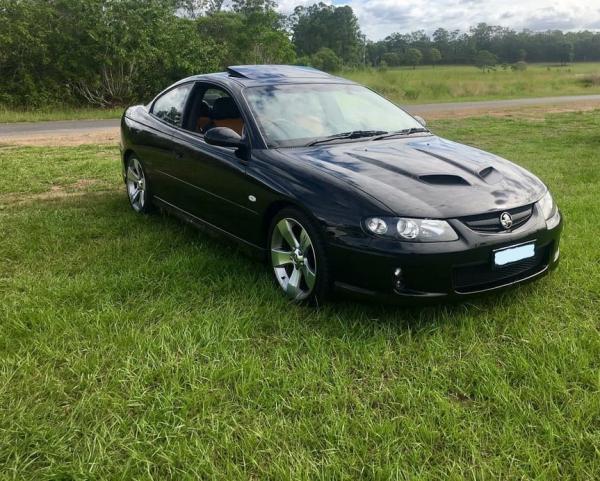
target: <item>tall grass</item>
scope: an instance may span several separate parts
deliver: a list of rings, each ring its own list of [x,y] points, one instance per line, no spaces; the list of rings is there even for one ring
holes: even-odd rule
[[[524,71],[516,71],[500,68],[491,72],[483,72],[472,66],[423,66],[416,69],[404,68],[381,70],[377,69],[349,71],[340,74],[345,77],[370,87],[394,101],[402,103],[418,103],[448,101],[463,101],[493,99],[568,95],[600,93],[600,63],[579,63],[566,66],[533,64]]]

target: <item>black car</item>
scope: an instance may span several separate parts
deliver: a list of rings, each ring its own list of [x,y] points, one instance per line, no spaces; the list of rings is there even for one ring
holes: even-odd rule
[[[416,118],[365,87],[311,68],[267,65],[229,67],[227,72],[189,77],[167,88],[148,104],[128,108],[121,121],[123,174],[132,208],[144,214],[155,205],[199,226],[218,231],[236,240],[268,259],[276,280],[285,294],[295,301],[321,299],[334,290],[398,299],[436,299],[462,296],[497,289],[540,277],[558,264],[562,218],[546,186],[533,174],[498,156],[435,136]]]

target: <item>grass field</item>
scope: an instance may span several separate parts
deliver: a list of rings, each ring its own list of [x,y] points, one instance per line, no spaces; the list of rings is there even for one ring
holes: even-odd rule
[[[491,72],[484,72],[472,66],[423,66],[416,69],[408,68],[400,68],[383,71],[376,70],[349,72],[342,74],[347,78],[369,86],[394,101],[402,104],[436,102],[465,101],[587,94],[600,94],[600,63],[578,63],[566,66],[535,64],[529,65],[526,71],[520,72],[499,68]]]
[[[598,112],[548,115],[545,120],[485,118],[433,122],[437,133],[503,154],[533,171],[549,184],[566,218],[561,265],[555,274],[529,286],[455,305],[408,309],[338,300],[316,310],[289,304],[276,290],[265,267],[241,255],[236,247],[207,237],[173,219],[158,215],[142,218],[129,209],[119,177],[117,148],[95,145],[69,148],[1,147],[0,156],[0,479],[29,480],[147,479],[284,480],[581,479],[600,479],[600,240],[598,224],[600,217],[600,116]]]
[[[518,72],[499,68],[495,71],[483,73],[473,66],[421,66],[416,69],[408,68],[397,68],[384,71],[373,69],[341,72],[337,74],[370,87],[396,102],[402,104],[470,101],[551,96],[600,94],[600,63],[589,63],[576,63],[566,66],[539,64],[531,64],[525,72]],[[0,123],[7,122],[54,120],[120,118],[124,108],[104,109],[61,107],[36,110],[13,110],[0,107]]]

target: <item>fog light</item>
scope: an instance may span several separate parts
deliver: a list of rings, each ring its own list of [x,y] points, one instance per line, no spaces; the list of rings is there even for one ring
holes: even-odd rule
[[[396,268],[394,272],[393,280],[394,290],[399,291],[403,290],[404,286],[404,283],[402,275],[402,269],[400,268]]]

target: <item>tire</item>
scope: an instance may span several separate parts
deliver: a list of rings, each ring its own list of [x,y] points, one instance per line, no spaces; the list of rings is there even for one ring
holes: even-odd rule
[[[126,175],[125,184],[129,202],[134,211],[141,214],[147,214],[153,211],[152,199],[149,181],[141,161],[136,155],[131,155],[127,160],[125,169]]]
[[[331,290],[331,274],[324,241],[320,230],[310,218],[298,209],[292,208],[284,208],[273,218],[268,232],[269,262],[270,268],[277,284],[285,295],[291,300],[298,303],[310,303],[317,304],[327,298]]]

